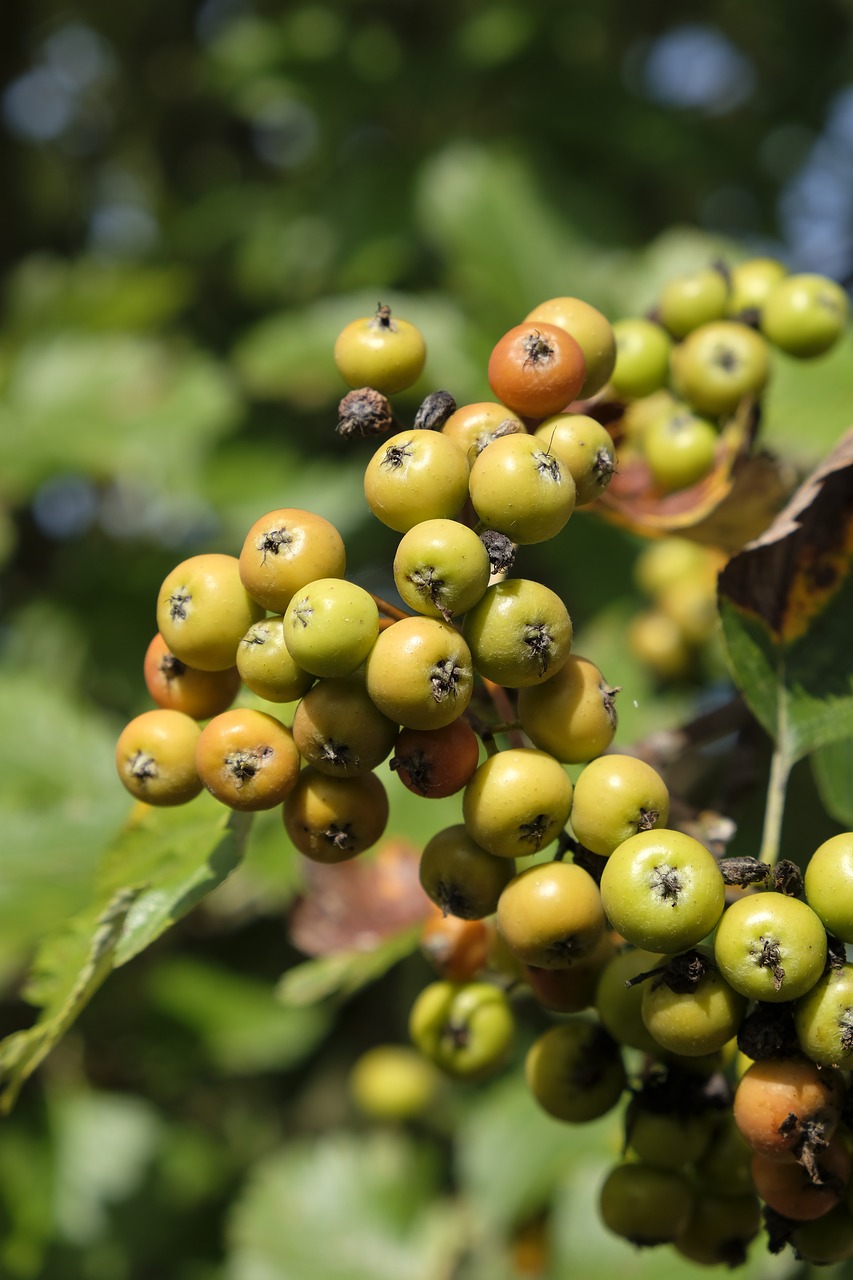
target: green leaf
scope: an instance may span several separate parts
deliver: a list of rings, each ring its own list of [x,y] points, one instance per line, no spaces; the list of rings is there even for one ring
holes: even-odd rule
[[[159,964],[150,977],[148,987],[153,1003],[158,1009],[187,1026],[203,1041],[207,1056],[214,1067],[225,1074],[245,1074],[286,1069],[298,1063],[313,1050],[331,1025],[329,1012],[316,1008],[285,1008],[277,1001],[268,983],[239,974],[218,965],[185,957],[170,958]]]
[[[434,1201],[439,1189],[437,1171],[425,1150],[398,1133],[387,1131],[375,1133],[337,1134],[309,1142],[292,1143],[258,1167],[232,1212],[228,1232],[227,1280],[381,1280],[427,1280],[453,1272],[450,1262],[456,1248],[453,1214],[449,1206]]]
[[[103,1237],[109,1223],[109,1206],[128,1200],[139,1188],[158,1151],[165,1129],[163,1120],[149,1103],[137,1096],[102,1092],[56,1092],[51,1099],[51,1121],[55,1144],[55,1203],[56,1225],[59,1235],[76,1246],[90,1246]]]
[[[0,1108],[10,1109],[21,1086],[69,1028],[110,972],[139,953],[225,879],[240,861],[253,815],[226,812],[205,793],[190,805],[177,809],[148,810],[142,805],[133,811],[136,816],[106,852],[93,904],[73,918],[41,946],[25,988],[25,997],[42,1009],[38,1022],[31,1029],[13,1034],[0,1043]]]
[[[50,1003],[46,1003],[38,1022],[27,1030],[13,1034],[0,1043],[0,1111],[7,1112],[12,1106],[22,1085],[66,1032],[113,968],[116,948],[129,910],[136,895],[135,890],[125,888],[117,892],[107,906],[93,919],[79,916],[62,939],[63,966],[52,974]],[[44,955],[41,963],[48,963]]]
[[[56,669],[48,680],[43,672],[25,668],[12,656],[7,666],[0,669],[0,807],[3,817],[3,855],[0,882],[0,974],[18,974],[37,946],[49,933],[90,902],[92,875],[102,849],[128,807],[124,790],[115,783],[115,723],[83,700],[77,688],[68,688]],[[54,625],[53,633],[59,635],[68,670],[74,674],[73,638]]]
[[[194,492],[210,445],[234,428],[240,407],[232,383],[214,358],[182,345],[123,333],[89,334],[67,332],[31,341],[16,357],[0,402],[0,495],[16,501],[56,471],[77,471],[95,478],[133,477],[136,483],[154,484],[169,492]]]
[[[417,926],[394,935],[369,950],[347,950],[335,952],[309,960],[287,971],[278,984],[276,991],[277,998],[285,1004],[295,1007],[305,1006],[334,997],[342,1001],[351,996],[363,987],[383,976],[389,969],[417,949],[422,927],[419,923]]]
[[[850,623],[853,607],[853,434],[850,430],[818,470],[800,488],[766,533],[731,560],[720,576],[720,608],[726,645],[734,677],[752,711],[773,739],[789,766],[816,748],[853,734],[853,647],[850,643]]]
[[[135,885],[139,891],[129,915],[116,953],[115,966],[125,963],[151,943],[227,878],[241,861],[254,815],[227,810],[203,793],[192,804],[176,809],[147,810],[140,822],[127,825],[105,854],[98,877],[100,894],[111,894],[118,886]]]
[[[762,438],[768,445],[805,469],[813,467],[831,448],[849,424],[853,390],[853,332],[848,329],[834,348],[820,359],[805,360],[788,357],[778,350],[773,350],[773,373],[762,401]]]
[[[820,748],[813,754],[811,762],[821,800],[830,815],[841,824],[853,829],[853,735]]]
[[[29,256],[12,272],[7,292],[9,332],[16,337],[21,334],[43,336],[49,330],[79,328],[89,330],[132,330],[151,329],[168,321],[189,301],[193,288],[188,271],[173,262],[166,266],[81,257],[72,261],[42,253]]]

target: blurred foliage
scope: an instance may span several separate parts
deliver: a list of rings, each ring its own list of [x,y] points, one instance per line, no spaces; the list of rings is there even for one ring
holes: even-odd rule
[[[275,818],[260,815],[240,866],[196,909],[188,909],[238,858],[213,860],[221,832],[192,813],[115,837],[130,810],[114,777],[113,742],[124,720],[148,706],[141,677],[157,585],[177,560],[202,549],[237,551],[251,521],[276,505],[308,506],[337,522],[355,579],[388,596],[394,537],[365,511],[360,479],[370,446],[343,447],[333,431],[341,388],[330,354],[342,323],[386,300],[422,327],[431,353],[422,382],[394,403],[407,421],[426,390],[447,386],[459,401],[488,398],[485,363],[495,337],[545,296],[579,293],[614,318],[651,307],[665,278],[714,257],[766,252],[844,278],[853,271],[851,79],[853,32],[844,0],[796,11],[771,0],[708,0],[689,14],[675,2],[464,0],[451,7],[387,0],[276,4],[273,0],[31,1],[2,6],[3,307],[0,334],[0,792],[4,873],[0,882],[0,1027],[30,1052],[43,1045],[22,995],[24,970],[46,937],[42,968],[28,990],[60,1027],[70,999],[79,1019],[26,1086],[0,1137],[0,1275],[5,1280],[354,1280],[358,1276],[513,1280],[515,1233],[540,1220],[548,1226],[545,1276],[687,1276],[693,1267],[622,1246],[595,1223],[595,1190],[619,1140],[610,1122],[570,1132],[535,1111],[514,1070],[488,1089],[459,1088],[409,1129],[371,1129],[347,1099],[346,1073],[360,1051],[379,1040],[405,1040],[407,1009],[429,971],[406,934],[377,953],[307,960],[289,944],[283,918],[299,890],[299,868]],[[630,574],[640,540],[580,513],[565,540],[524,550],[518,566],[566,595],[579,649],[622,686],[618,743],[626,745],[726,699],[731,689],[720,663],[698,684],[663,690],[624,649],[624,626],[641,601]],[[777,357],[762,432],[805,471],[852,420],[851,342],[807,369]],[[726,804],[738,823],[737,852],[755,852],[769,744],[756,733],[752,766],[738,790],[712,750],[689,777],[697,803]],[[822,812],[810,769],[794,768],[784,833],[797,857],[838,829]],[[849,822],[849,740],[819,754],[818,781],[834,819]],[[141,891],[117,955],[96,922],[114,890],[136,876]],[[394,833],[421,839],[448,818],[394,792]],[[86,925],[66,935],[83,986],[50,985],[61,925]],[[794,1263],[755,1253],[749,1277],[790,1276]],[[539,1015],[521,1004],[524,1043]]]

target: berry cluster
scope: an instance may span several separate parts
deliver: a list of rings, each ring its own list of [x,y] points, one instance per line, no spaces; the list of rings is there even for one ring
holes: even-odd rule
[[[725,556],[715,548],[700,545],[684,537],[670,536],[649,544],[639,554],[634,566],[634,582],[649,604],[631,618],[627,634],[628,644],[635,657],[662,683],[689,678],[697,673],[708,658],[716,636],[717,608],[716,594],[717,576],[725,561]]]
[[[460,795],[460,820],[432,836],[421,853],[421,884],[436,910],[423,935],[439,973],[411,1008],[410,1037],[422,1056],[452,1079],[482,1079],[505,1064],[516,1038],[515,994],[531,994],[547,1025],[526,1053],[525,1080],[541,1108],[568,1124],[589,1121],[625,1102],[625,1154],[600,1191],[606,1225],[637,1244],[670,1243],[691,1260],[736,1264],[759,1229],[759,1196],[766,1206],[773,1247],[790,1240],[802,1257],[828,1261],[828,1236],[811,1234],[809,1222],[833,1214],[833,1257],[853,1256],[844,1070],[853,1066],[853,973],[841,944],[853,940],[853,833],[817,849],[803,877],[750,859],[718,859],[696,838],[669,826],[670,794],[658,771],[634,755],[613,752],[616,694],[593,661],[572,652],[572,623],[563,599],[539,581],[511,574],[517,549],[560,535],[576,507],[596,501],[617,469],[612,435],[583,409],[600,393],[651,395],[647,347],[637,366],[635,335],[652,331],[661,350],[660,378],[669,376],[671,340],[657,321],[628,322],[621,330],[580,299],[547,301],[496,343],[487,372],[496,400],[458,407],[446,391],[426,397],[410,430],[400,427],[386,398],[420,376],[426,351],[419,332],[383,308],[341,332],[334,357],[352,391],[341,403],[339,429],[343,435],[384,435],[365,467],[364,492],[370,510],[399,536],[392,576],[408,613],[347,580],[345,545],[332,523],[307,511],[282,507],[263,516],[249,530],[239,556],[200,554],[176,566],[159,588],[156,635],[145,658],[145,680],[157,708],[133,719],[118,739],[117,766],[126,789],[147,804],[183,804],[205,788],[224,805],[246,812],[280,807],[290,841],[308,859],[334,864],[357,856],[380,841],[389,813],[387,787],[376,770],[386,760],[402,784],[423,799]],[[758,263],[741,277],[711,270],[698,290],[677,282],[661,302],[662,319],[682,343],[672,367],[695,410],[726,414],[735,399],[695,395],[694,351],[700,351],[714,380],[755,362],[761,335],[742,320],[718,320],[717,309],[763,306],[763,330],[801,355],[827,346],[825,287],[787,277],[760,296]],[[232,705],[242,684],[269,704],[296,704],[288,717]],[[807,338],[793,339],[789,311],[774,300],[785,287],[788,310],[804,288]],[[755,373],[734,380],[738,397],[761,390]],[[372,1093],[366,1071],[358,1090]]]
[[[847,294],[836,282],[817,274],[788,275],[783,265],[772,259],[750,259],[730,269],[720,263],[671,280],[662,290],[656,307],[645,317],[620,320],[614,324],[618,355],[608,389],[631,404],[624,420],[624,438],[619,445],[624,466],[634,457],[643,464],[659,493],[666,494],[699,484],[714,468],[725,426],[745,397],[759,398],[771,375],[770,345],[793,358],[809,359],[826,353],[844,332],[848,310]]]

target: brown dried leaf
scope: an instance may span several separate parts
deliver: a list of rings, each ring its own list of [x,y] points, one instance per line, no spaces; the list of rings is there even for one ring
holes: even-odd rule
[[[294,946],[308,955],[319,956],[346,950],[370,951],[384,940],[424,920],[432,911],[432,905],[419,883],[419,850],[402,840],[393,838],[384,843],[373,856],[363,856],[344,863],[328,865],[304,860],[306,892],[292,911],[289,924],[290,938]]]

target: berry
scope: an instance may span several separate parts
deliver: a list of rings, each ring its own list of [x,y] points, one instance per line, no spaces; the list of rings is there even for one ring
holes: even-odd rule
[[[638,1246],[648,1246],[671,1242],[687,1228],[693,1207],[693,1195],[680,1173],[658,1169],[641,1161],[616,1165],[607,1176],[600,1191],[599,1206],[602,1219],[608,1229]]]
[[[477,672],[498,684],[513,688],[540,684],[558,671],[569,656],[573,635],[572,623],[565,605],[556,593],[537,581],[528,579],[507,579],[490,586],[466,615],[463,630]]]
[[[498,858],[484,850],[472,840],[462,823],[443,829],[430,839],[424,847],[420,864],[420,882],[427,895],[443,912],[469,920],[481,919],[495,912],[502,893],[515,875],[515,865],[511,859]]]
[[[236,666],[219,671],[200,671],[185,664],[172,653],[161,635],[157,633],[149,644],[143,663],[143,674],[148,692],[159,707],[183,712],[197,720],[204,720],[225,710],[230,706],[239,691],[241,682],[240,674]]]
[[[594,502],[608,486],[616,470],[617,461],[613,438],[604,426],[588,415],[563,413],[546,418],[536,429],[534,436],[541,441],[549,453],[553,452],[568,470],[575,482],[577,507]]]
[[[379,633],[378,607],[369,592],[345,579],[327,578],[313,581],[294,595],[284,615],[283,628],[285,643],[293,661],[304,670],[318,677],[337,677],[349,675],[357,669],[368,655]]]
[[[442,618],[448,623],[454,615],[464,613],[480,600],[489,583],[490,567],[488,552],[477,534],[467,526],[451,519],[435,519],[421,522],[410,529],[399,542],[393,564],[394,581],[401,598],[411,608],[427,616]]]
[[[462,508],[468,495],[468,463],[465,455],[449,436],[439,432],[412,430],[397,433],[380,446],[369,462],[364,476],[364,491],[367,504],[380,521],[397,532],[405,533],[424,520],[454,518]]]
[[[654,768],[636,757],[614,753],[601,756],[587,764],[576,781],[571,816],[572,828],[577,839],[591,851],[606,857],[633,835],[665,826],[669,815],[669,792],[663,780]]]
[[[390,307],[380,304],[373,316],[360,318],[349,323],[339,334],[334,347],[334,361],[340,375],[350,387],[357,388],[367,386],[388,396],[410,387],[421,374],[426,360],[426,347],[422,334],[412,323],[392,315]]]
[[[608,685],[598,667],[580,655],[570,654],[559,670],[542,683],[521,688],[518,697],[518,715],[525,732],[536,747],[548,752],[563,763],[584,763],[603,753],[613,740],[617,725],[615,697],[619,690]]]
[[[547,753],[530,748],[507,748],[490,757],[480,765],[465,788],[463,799],[463,816],[466,827],[474,840],[490,852],[502,857],[524,857],[539,852],[553,842],[564,828],[571,806],[572,784],[563,767]]]
[[[586,377],[586,367],[582,349],[576,340],[563,328],[543,322],[526,322],[511,329],[498,340],[490,355],[487,374],[489,383],[497,398],[509,408],[523,417],[537,419],[559,412],[579,396]]]
[[[346,567],[346,551],[341,535],[330,522],[310,512],[294,508],[280,508],[267,513],[254,523],[246,535],[239,559],[239,573],[244,586],[254,600],[275,614],[283,614],[294,594],[316,579],[344,577]]]
[[[440,729],[456,719],[468,708],[473,688],[473,667],[470,651],[461,634],[443,621],[421,617],[402,619],[381,632],[369,654],[365,666],[366,687],[369,695],[376,705],[388,718],[405,727],[415,729]]]
[[[696,328],[673,350],[672,371],[675,390],[700,414],[715,416],[731,413],[744,396],[760,394],[766,384],[770,370],[767,343],[761,335],[748,326],[734,320],[719,320]]]
[[[729,285],[726,271],[710,266],[672,279],[663,287],[658,306],[659,320],[675,338],[682,338],[702,324],[720,319],[725,315],[729,293]]]
[[[618,846],[605,863],[600,886],[605,912],[613,927],[632,944],[647,950],[676,953],[697,945],[715,926],[724,910],[725,890],[722,875],[714,857],[699,841],[679,831],[656,829],[639,832]]]
[[[668,972],[647,981],[644,986],[641,1008],[642,1017],[647,1029],[658,1044],[670,1053],[690,1057],[711,1054],[722,1048],[736,1035],[746,1013],[747,1001],[726,983],[710,960],[711,949],[702,947],[684,957],[676,957],[674,963],[699,956],[698,976],[687,988],[682,976],[686,967],[682,965],[678,971],[681,982],[669,979]]]
[[[634,318],[616,322],[613,327],[617,349],[616,361],[610,380],[610,386],[618,396],[630,399],[644,398],[664,387],[668,378],[672,341],[662,326],[646,319]]]
[[[568,1123],[586,1123],[605,1115],[618,1103],[628,1083],[617,1043],[594,1022],[576,1018],[553,1026],[538,1037],[528,1052],[525,1062],[525,1080],[534,1098],[549,1115]]]
[[[844,330],[849,308],[847,295],[836,282],[817,274],[799,274],[785,277],[774,287],[765,300],[761,317],[761,329],[768,340],[788,354],[800,358],[812,358],[826,352],[837,342]]]
[[[353,676],[320,680],[304,696],[297,707],[293,721],[293,740],[301,756],[321,772],[338,777],[352,777],[376,767],[390,754],[398,733],[398,725],[382,714],[368,695],[361,675],[357,673]]]
[[[805,868],[804,879],[806,900],[821,920],[827,931],[845,942],[853,942],[853,832],[845,832],[832,837],[820,845],[810,858]]]
[[[478,982],[457,983],[440,981],[428,985],[417,998],[410,1013],[409,1026],[411,1039],[418,1048],[447,1074],[458,1079],[479,1079],[494,1073],[505,1061],[515,1036],[515,1021],[505,993],[492,983]]]
[[[121,732],[116,745],[116,765],[121,782],[134,797],[150,805],[171,806],[186,803],[203,789],[195,763],[195,749],[201,730],[196,721],[183,712],[169,709],[158,709],[145,712],[130,721]]]
[[[235,810],[252,811],[270,809],[281,803],[296,783],[300,767],[300,759],[290,731],[275,717],[254,709],[236,708],[214,717],[203,729],[196,745],[195,761],[199,776],[207,790],[222,803]]]
[[[388,818],[388,797],[384,785],[374,772],[366,772],[351,778],[332,777],[306,765],[300,773],[294,786],[285,799],[283,810],[284,825],[293,844],[304,855],[320,863],[335,863],[345,861],[371,847],[383,834]]]
[[[676,491],[690,486],[705,478],[713,468],[719,439],[718,433],[713,423],[688,409],[676,406],[647,427],[642,439],[642,449],[655,484],[666,492]]]
[[[569,471],[538,437],[524,434],[511,434],[495,440],[473,461],[469,481],[470,499],[478,517],[486,527],[504,534],[518,544],[536,544],[554,537],[563,529],[573,513],[576,499],[576,488]]]
[[[240,577],[237,557],[216,553],[193,556],[182,562],[167,575],[160,588],[157,604],[157,621],[159,630],[170,651],[187,665],[206,671],[221,671],[235,666],[238,645],[248,629],[264,615],[264,608],[248,594]]]
[[[497,927],[504,940],[516,956],[527,964],[544,969],[566,968],[593,951],[604,933],[606,923],[599,892],[592,877],[580,866],[562,861],[554,861],[529,867],[508,881],[497,902]]]
[[[432,799],[437,799],[455,794],[465,786],[479,763],[479,742],[475,733],[464,719],[456,719],[446,726],[432,730],[402,729],[397,737],[390,765],[405,787],[417,795]]]
[[[820,920],[807,904],[782,893],[767,891],[744,897],[729,906],[718,925],[714,945],[716,961],[723,975],[733,988],[750,998],[775,1003],[798,999],[813,987],[823,973],[827,951],[826,935]]]
[[[283,615],[271,615],[251,626],[239,643],[237,654],[237,668],[243,681],[252,692],[270,702],[290,702],[298,699],[309,690],[316,677],[296,664],[287,647],[285,640]]]
[[[596,394],[607,382],[612,372],[616,357],[616,345],[612,326],[602,313],[581,299],[570,296],[554,297],[539,304],[525,317],[525,323],[537,323],[542,322],[562,328],[573,337],[580,347],[584,358],[586,374],[577,398],[586,399]]]

